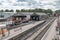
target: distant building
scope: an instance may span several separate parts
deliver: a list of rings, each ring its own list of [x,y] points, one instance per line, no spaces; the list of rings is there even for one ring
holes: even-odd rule
[[[0,26],[2,24],[9,25],[7,24],[12,24],[13,20],[12,22],[12,16],[16,13],[10,13],[0,12]]]
[[[32,13],[34,14],[30,15],[30,19],[36,21],[42,20],[48,18],[48,15],[44,13]]]
[[[39,21],[39,15],[35,13],[34,12],[31,16],[30,14],[30,20]]]
[[[34,13],[38,14],[39,15],[46,15],[48,14],[37,12],[18,12],[18,13],[26,15],[29,19],[31,14],[32,15]]]
[[[27,16],[21,13],[17,13],[12,16],[14,22],[22,22],[23,20],[27,20],[25,19]]]
[[[20,12],[16,13],[10,12],[0,12],[0,24],[6,24],[6,25],[15,23],[16,22],[20,22],[29,21],[31,19],[32,15],[37,15],[35,16],[38,17],[33,20],[40,20],[40,18],[43,19],[46,17],[47,19],[47,14],[43,13],[36,12],[36,14],[32,14],[35,12]],[[33,19],[33,18],[32,17],[32,19]]]

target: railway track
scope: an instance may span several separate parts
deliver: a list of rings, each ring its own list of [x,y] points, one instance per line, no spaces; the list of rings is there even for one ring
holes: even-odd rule
[[[16,37],[14,37],[8,40],[26,40],[28,38],[40,29],[45,26],[47,23],[49,23],[53,18],[46,19],[46,22],[36,26],[34,28],[30,29],[23,33],[19,35],[17,35]],[[49,27],[46,28],[46,29],[43,30],[44,31],[44,33],[42,34],[42,32],[39,35],[41,34],[43,35],[44,34],[45,34],[45,32]],[[37,36],[36,39],[33,40],[37,40]],[[38,37],[39,38],[39,37]]]
[[[8,31],[9,30],[16,28],[27,25],[35,22],[30,21],[26,23],[22,23],[18,25],[8,26],[7,27]]]
[[[54,20],[52,21],[51,22],[51,23],[46,26],[38,35],[33,39],[35,40],[41,40],[41,39],[50,27]]]

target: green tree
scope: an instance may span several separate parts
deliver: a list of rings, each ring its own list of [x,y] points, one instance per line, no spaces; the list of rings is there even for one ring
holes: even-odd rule
[[[56,10],[55,13],[60,13],[60,10]]]
[[[21,9],[21,12],[25,12],[27,10]]]
[[[16,12],[20,12],[21,11],[17,9]]]
[[[5,12],[9,12],[8,8],[7,10],[6,8]]]
[[[60,10],[56,10],[55,13],[56,14],[60,15]]]
[[[4,12],[4,10],[0,10],[0,12]]]
[[[43,12],[43,9],[39,8],[41,9],[36,8],[34,11],[37,12]]]
[[[50,9],[46,10],[49,11],[47,12],[52,14],[54,12]]]
[[[46,9],[48,10],[44,10],[44,13],[50,13],[51,16],[53,12],[51,9]]]
[[[10,10],[10,12],[14,12],[14,10]]]

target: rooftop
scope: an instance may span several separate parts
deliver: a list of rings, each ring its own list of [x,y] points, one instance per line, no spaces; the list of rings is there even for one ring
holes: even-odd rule
[[[11,16],[15,14],[15,13],[4,12],[0,12],[0,19],[6,19]]]
[[[31,14],[35,13],[39,15],[46,15],[48,14],[37,12],[20,12],[16,13],[19,14],[22,15],[20,14],[29,15],[33,15]]]

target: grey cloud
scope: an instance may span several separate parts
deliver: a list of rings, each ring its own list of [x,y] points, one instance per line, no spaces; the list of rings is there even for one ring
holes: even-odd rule
[[[12,6],[20,6],[18,7],[24,6],[28,6],[32,8],[36,8],[40,7],[41,8],[48,5],[50,6],[50,5],[55,7],[56,8],[60,8],[60,0],[52,2],[51,4],[51,2],[47,3],[41,3],[44,1],[44,0],[39,0],[39,3],[38,1],[37,3],[38,0],[34,1],[36,0],[17,0],[16,3],[12,3]],[[0,3],[1,6],[3,2],[4,4],[4,1]],[[27,4],[25,4],[22,2],[27,2]],[[11,3],[11,1],[8,1],[8,3]],[[48,1],[49,1],[50,0],[48,0]],[[52,1],[53,0],[51,0],[51,1]],[[47,1],[45,1],[45,2],[46,2]],[[19,3],[20,2],[22,3]],[[55,3],[56,3],[56,4],[55,5]],[[42,2],[41,2],[41,1],[42,1]]]

